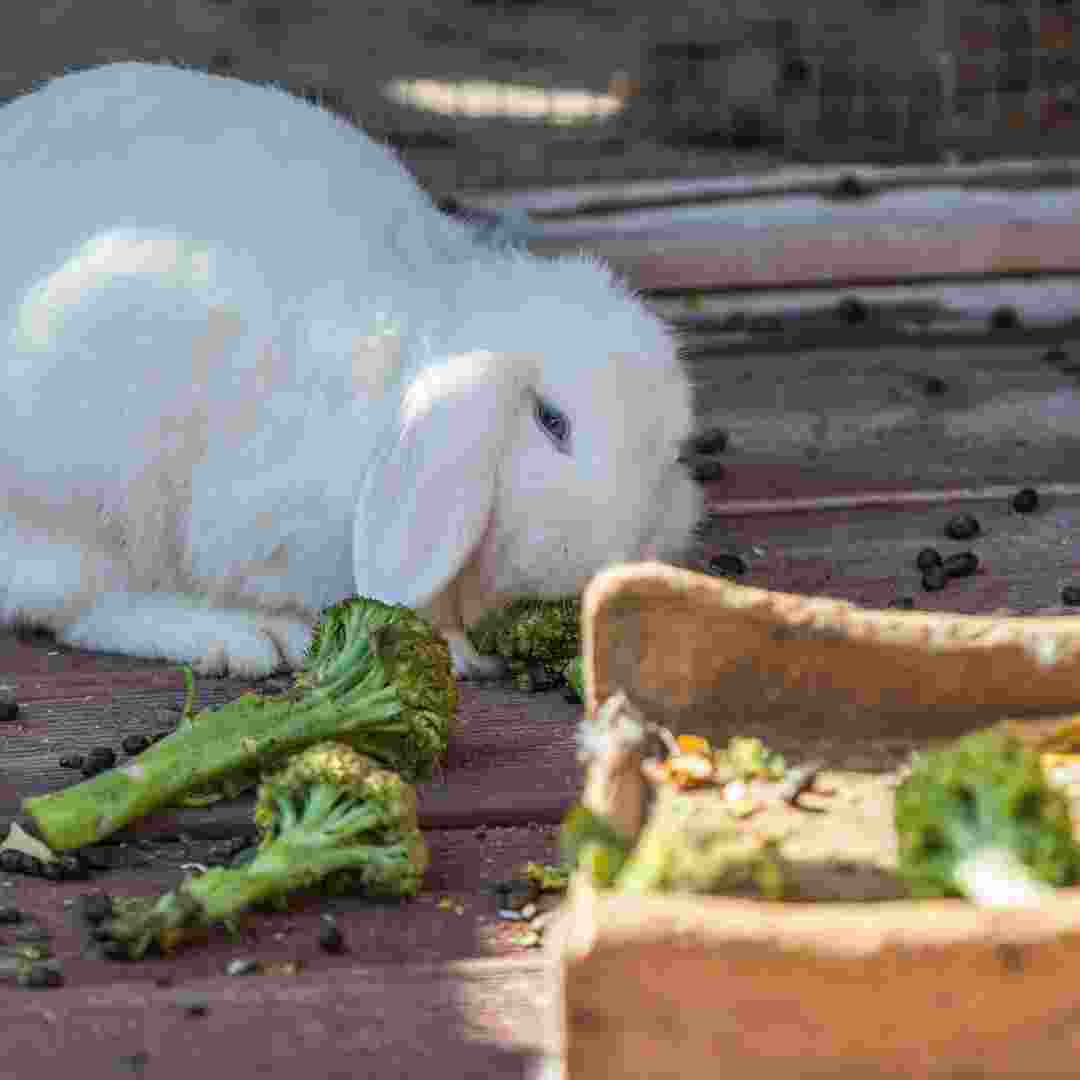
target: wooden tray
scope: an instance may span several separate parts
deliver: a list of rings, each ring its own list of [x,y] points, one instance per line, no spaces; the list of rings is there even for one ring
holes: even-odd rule
[[[1080,890],[1067,890],[1041,909],[991,911],[961,901],[795,904],[716,898],[602,896],[578,881],[547,944],[558,982],[558,1022],[566,1079],[736,1077],[740,1080],[803,1077],[1054,1077],[1080,1074]],[[585,597],[583,633],[589,709],[621,689],[654,721],[721,740],[755,717],[812,730],[840,722],[885,735],[899,728],[931,736],[1015,716],[1038,718],[1080,709],[1080,617],[1000,618],[866,610],[838,601],[769,593],[651,563],[613,569],[594,580]]]

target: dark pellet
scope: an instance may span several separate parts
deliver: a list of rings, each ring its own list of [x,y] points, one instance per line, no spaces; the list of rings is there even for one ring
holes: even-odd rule
[[[945,587],[948,579],[944,566],[933,566],[923,572],[922,579],[922,586],[925,591],[939,591]]]
[[[723,463],[707,458],[696,458],[692,460],[691,467],[692,474],[696,483],[701,484],[710,483],[722,478],[726,473],[726,469]]]
[[[41,863],[41,868],[40,875],[47,880],[58,881],[62,879],[63,875],[63,871],[58,860],[46,860]]]
[[[1061,600],[1063,605],[1070,606],[1080,606],[1080,586],[1070,584],[1063,587],[1061,593]]]
[[[59,760],[59,764],[61,768],[76,770],[82,770],[86,760],[83,754],[76,753],[63,755]]]
[[[960,541],[970,539],[977,535],[981,532],[981,527],[977,519],[969,514],[963,513],[954,516],[947,522],[944,528],[945,535],[951,539]]]
[[[728,577],[738,577],[744,575],[747,569],[745,562],[739,555],[729,553],[711,557],[708,561],[708,567],[710,572],[719,576]]]
[[[14,941],[21,943],[39,943],[51,941],[51,934],[47,929],[39,924],[31,922],[26,922],[18,926],[14,932]]]
[[[905,595],[899,596],[890,601],[888,607],[896,609],[914,609],[914,599],[910,596]]]
[[[146,749],[151,743],[150,738],[144,734],[132,734],[125,737],[121,742],[121,746],[125,754],[132,756],[137,755]]]
[[[1042,360],[1044,363],[1057,368],[1067,368],[1069,361],[1069,357],[1066,351],[1060,347],[1053,347],[1043,354]]]
[[[1019,314],[1015,308],[1003,305],[994,309],[990,318],[990,325],[993,330],[1005,330],[1016,329],[1020,324]]]
[[[112,868],[113,862],[108,853],[103,848],[97,847],[87,847],[80,850],[80,856],[84,862],[91,870],[104,871]]]
[[[12,925],[22,922],[24,916],[20,909],[14,906],[5,906],[0,908],[0,924],[7,925]]]
[[[17,977],[18,985],[30,989],[39,989],[60,987],[63,983],[63,975],[57,968],[41,964],[34,964],[27,971],[20,973]]]
[[[70,881],[79,880],[86,880],[89,876],[89,867],[83,859],[76,854],[61,854],[57,859],[61,872],[61,879]]]
[[[978,567],[978,557],[971,551],[954,554],[944,560],[943,568],[948,577],[963,577],[970,576],[975,573]]]
[[[319,930],[318,939],[318,945],[324,951],[331,954],[338,954],[344,951],[345,945],[344,938],[340,930],[335,923],[325,920]]]
[[[79,913],[87,924],[96,925],[111,917],[114,909],[111,897],[105,892],[84,893],[80,898],[79,905]]]
[[[82,770],[83,775],[89,777],[116,766],[116,753],[111,747],[94,747],[86,757]]]
[[[695,453],[707,456],[721,453],[726,450],[729,440],[728,430],[721,428],[715,428],[696,436],[690,440],[690,449]]]
[[[9,691],[2,691],[0,694],[0,723],[12,722],[17,719],[19,711],[19,705],[15,699]]]
[[[1034,511],[1038,507],[1039,501],[1039,497],[1037,491],[1033,488],[1027,487],[1019,490],[1012,498],[1011,503],[1013,510],[1019,513],[1029,513]]]
[[[18,852],[19,860],[17,871],[27,876],[42,876],[42,862],[35,857],[24,852]]]
[[[0,852],[0,871],[11,873],[22,873],[22,853],[17,850],[6,849]]]
[[[857,297],[847,297],[838,303],[835,309],[836,315],[840,320],[850,325],[858,325],[866,322],[869,313],[866,304]]]
[[[947,391],[947,384],[945,380],[937,376],[929,376],[924,380],[923,387],[924,393],[928,396],[939,396],[943,394]]]
[[[120,962],[130,960],[131,957],[127,943],[110,939],[101,942],[99,947],[102,957],[109,960]],[[96,929],[104,929],[100,927]]]
[[[841,199],[857,199],[865,197],[871,192],[869,186],[856,175],[848,174],[837,180],[832,190],[833,197]]]
[[[916,560],[916,565],[919,570],[924,572],[932,567],[942,565],[943,561],[942,557],[939,552],[935,549],[927,547],[919,551]]]

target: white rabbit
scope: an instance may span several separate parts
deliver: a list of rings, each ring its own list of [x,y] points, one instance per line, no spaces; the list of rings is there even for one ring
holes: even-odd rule
[[[463,629],[511,594],[569,594],[607,563],[678,549],[701,513],[701,498],[676,458],[691,426],[690,390],[667,331],[597,261],[581,256],[551,261],[479,245],[467,227],[440,213],[391,153],[339,118],[280,90],[168,66],[122,63],[66,76],[0,109],[5,367],[0,430],[0,621],[43,625],[69,645],[191,663],[202,673],[258,677],[300,664],[319,608],[354,593],[423,609],[447,637],[459,675],[493,674],[498,665],[471,649]]]

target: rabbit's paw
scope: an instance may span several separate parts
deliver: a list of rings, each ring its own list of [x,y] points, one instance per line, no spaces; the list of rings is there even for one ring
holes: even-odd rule
[[[189,664],[200,675],[260,679],[282,669],[299,667],[310,638],[310,628],[298,620],[260,615],[252,612],[201,607],[190,598],[165,594],[115,595],[100,597],[94,607],[79,617],[58,635],[58,640],[70,646]]]
[[[506,668],[502,659],[496,656],[490,656],[479,653],[473,646],[464,632],[443,630],[443,634],[448,644],[454,673],[458,678],[466,680],[488,680],[500,678],[505,674]]]

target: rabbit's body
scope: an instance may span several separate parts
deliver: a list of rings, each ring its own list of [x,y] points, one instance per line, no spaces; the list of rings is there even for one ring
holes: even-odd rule
[[[462,627],[505,594],[571,592],[601,566],[685,538],[701,505],[674,457],[690,426],[689,391],[663,328],[588,259],[549,261],[483,249],[465,227],[439,213],[392,155],[338,118],[280,91],[164,66],[119,64],[68,76],[0,110],[0,144],[5,176],[0,294],[5,300],[5,393],[0,419],[0,620],[24,619],[50,627],[71,644],[190,662],[201,670],[256,675],[300,663],[318,609],[353,592],[424,608],[448,635],[459,672],[484,670],[465,642]],[[571,426],[569,438],[551,420],[550,402]]]

